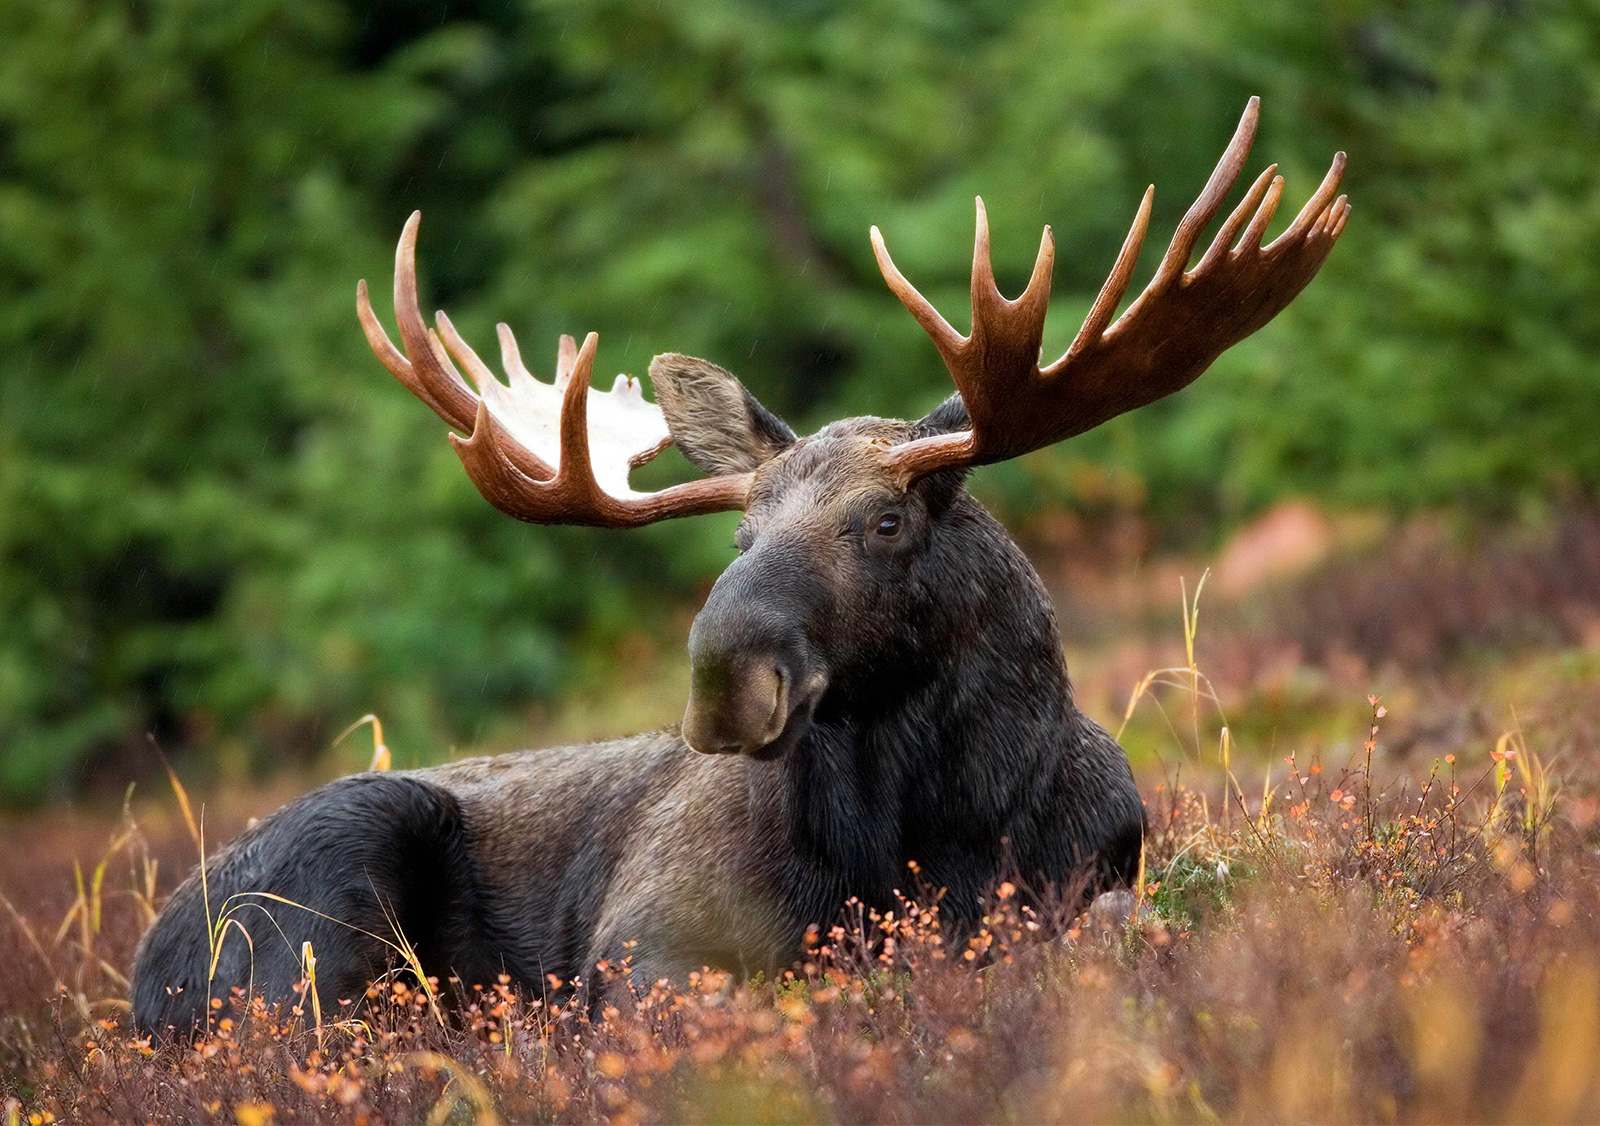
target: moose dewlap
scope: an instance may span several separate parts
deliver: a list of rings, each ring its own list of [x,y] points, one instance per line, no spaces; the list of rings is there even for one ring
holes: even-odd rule
[[[608,393],[590,387],[597,337],[562,338],[552,385],[532,377],[502,324],[503,385],[440,312],[431,331],[418,308],[415,252],[420,216],[408,220],[398,246],[393,299],[402,348],[391,343],[360,284],[357,310],[371,347],[397,379],[459,432],[450,438],[471,480],[493,505],[524,521],[624,527],[711,511],[742,510],[737,557],[717,581],[690,631],[691,691],[682,727],[615,741],[473,759],[431,769],[350,776],[309,793],[246,831],[179,888],[141,943],[134,975],[134,1017],[144,1029],[193,1028],[211,999],[242,987],[286,1000],[304,975],[300,952],[312,944],[323,1008],[361,996],[369,981],[402,965],[471,985],[505,975],[532,992],[628,961],[635,986],[710,966],[745,972],[786,968],[800,955],[808,926],[829,927],[848,898],[886,909],[915,863],[925,886],[943,890],[943,924],[958,942],[1003,874],[1033,898],[1085,894],[1132,878],[1141,848],[1143,808],[1121,747],[1075,707],[1050,603],[1028,559],[963,487],[966,470],[1042,448],[1186,386],[1226,349],[1270,320],[1309,283],[1343,229],[1350,209],[1338,191],[1343,154],[1286,232],[1262,245],[1284,185],[1271,166],[1250,187],[1191,269],[1192,252],[1242,171],[1259,115],[1253,98],[1216,170],[1186,215],[1145,291],[1115,320],[1146,232],[1153,196],[1147,192],[1114,268],[1069,349],[1046,367],[1039,364],[1054,250],[1047,227],[1027,290],[1010,302],[994,286],[985,211],[978,201],[970,335],[960,335],[895,268],[876,227],[871,241],[886,282],[932,338],[958,392],[918,422],[854,417],[799,438],[729,373],[703,360],[663,354],[649,368],[659,406],[623,376]],[[627,475],[672,441],[706,477],[650,494],[632,491]]]

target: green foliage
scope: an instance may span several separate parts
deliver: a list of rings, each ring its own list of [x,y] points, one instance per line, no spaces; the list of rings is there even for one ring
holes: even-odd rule
[[[1170,535],[1191,535],[1292,492],[1343,503],[1526,511],[1600,484],[1600,385],[1589,368],[1600,341],[1600,183],[1592,174],[1592,139],[1600,133],[1600,6],[1576,4],[1064,2],[897,0],[665,4],[600,0],[351,3],[335,0],[60,0],[0,6],[0,795],[35,796],[153,733],[172,746],[241,743],[261,757],[318,747],[355,714],[382,713],[403,756],[478,739],[485,724],[565,689],[578,651],[634,628],[654,607],[686,598],[726,561],[727,517],[614,534],[516,526],[472,493],[434,420],[368,355],[351,311],[356,277],[387,291],[392,243],[407,212],[423,207],[423,285],[475,341],[489,343],[496,318],[515,324],[535,370],[549,367],[556,332],[600,330],[602,368],[641,372],[655,350],[696,351],[736,369],[766,401],[801,424],[845,413],[919,413],[949,391],[931,347],[877,279],[864,231],[879,222],[907,273],[952,315],[964,307],[973,194],[989,202],[1003,288],[1021,288],[1041,223],[1053,223],[1060,248],[1047,348],[1063,346],[1106,271],[1145,183],[1158,182],[1156,240],[1164,238],[1209,171],[1249,93],[1265,98],[1255,166],[1280,161],[1297,205],[1339,146],[1350,150],[1354,216],[1339,249],[1306,297],[1184,395],[979,481],[1019,505],[1072,504],[1061,467],[1088,460],[1134,479]]]
[[[1180,855],[1165,865],[1147,870],[1147,888],[1154,888],[1149,894],[1149,907],[1165,922],[1180,925],[1191,925],[1210,913],[1224,909],[1232,904],[1240,887],[1247,885],[1259,875],[1256,864],[1236,859],[1225,867],[1218,867],[1217,862],[1192,855]]]

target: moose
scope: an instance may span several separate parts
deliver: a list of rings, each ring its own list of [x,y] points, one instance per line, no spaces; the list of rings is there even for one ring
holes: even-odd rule
[[[707,965],[745,973],[792,966],[811,926],[829,927],[849,900],[890,908],[912,865],[941,898],[946,927],[972,926],[1004,872],[1033,897],[1060,886],[1085,895],[1135,878],[1145,812],[1119,743],[1076,707],[1049,598],[1026,556],[964,487],[969,470],[1046,447],[1188,386],[1224,351],[1271,320],[1311,281],[1346,225],[1342,152],[1289,228],[1262,245],[1284,187],[1273,165],[1255,180],[1191,269],[1192,252],[1241,173],[1257,127],[1259,100],[1252,98],[1220,162],[1179,225],[1148,286],[1115,321],[1149,224],[1154,188],[1147,190],[1109,276],[1064,355],[1040,366],[1055,247],[1047,226],[1025,292],[1009,301],[995,287],[984,204],[977,200],[970,334],[961,336],[897,269],[876,226],[869,237],[884,280],[931,339],[957,391],[920,421],[848,418],[800,438],[728,372],[706,360],[664,353],[648,367],[658,405],[625,375],[607,392],[590,387],[598,335],[561,338],[553,384],[529,374],[510,329],[500,324],[503,384],[440,312],[431,331],[419,311],[415,253],[420,214],[407,221],[396,252],[394,308],[402,348],[391,343],[360,282],[356,308],[368,342],[387,370],[444,420],[467,475],[490,504],[525,522],[630,528],[674,517],[740,510],[735,559],[717,579],[688,634],[692,681],[682,726],[607,742],[474,758],[425,769],[357,774],[316,788],[244,831],[176,890],[139,945],[133,981],[133,1019],[147,1031],[189,1030],[237,986],[282,1002],[302,987],[309,942],[323,1007],[363,995],[370,982],[407,965],[470,985],[507,977],[536,996],[556,983],[590,982],[599,962],[629,966],[628,985],[676,979]],[[706,476],[643,494],[630,489],[628,474],[672,443]]]

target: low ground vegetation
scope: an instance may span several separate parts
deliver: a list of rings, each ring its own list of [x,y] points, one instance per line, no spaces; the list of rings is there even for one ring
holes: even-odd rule
[[[242,994],[215,1006],[208,1031],[191,1044],[155,1046],[129,1030],[125,1000],[132,947],[166,891],[192,863],[200,836],[219,841],[283,795],[190,803],[182,790],[152,806],[132,803],[112,822],[13,824],[1,878],[11,967],[0,984],[0,1093],[8,1122],[95,1121],[413,1121],[454,1122],[1290,1120],[1571,1120],[1600,1111],[1600,798],[1592,758],[1594,654],[1581,648],[1522,660],[1523,709],[1495,733],[1463,733],[1452,750],[1423,755],[1383,699],[1367,698],[1347,739],[1306,738],[1270,759],[1235,738],[1190,647],[1189,659],[1149,678],[1132,702],[1130,723],[1159,722],[1169,733],[1167,752],[1144,771],[1149,824],[1144,873],[1134,894],[1086,913],[1028,908],[1013,883],[997,887],[985,929],[965,945],[945,941],[936,894],[907,870],[905,901],[885,915],[857,909],[814,939],[808,959],[778,979],[738,982],[708,971],[680,990],[657,986],[591,1015],[579,1007],[399,973],[333,1012],[311,1003],[316,951],[302,951],[308,983],[301,1003],[275,1013]]]

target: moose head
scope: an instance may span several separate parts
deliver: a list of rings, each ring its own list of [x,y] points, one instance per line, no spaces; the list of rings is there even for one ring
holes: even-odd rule
[[[1041,365],[1041,340],[1050,293],[1055,244],[1046,226],[1029,284],[1015,301],[998,292],[991,264],[987,215],[978,199],[971,285],[972,329],[961,335],[897,269],[876,226],[870,236],[882,276],[932,340],[958,392],[919,422],[853,417],[801,439],[728,372],[710,362],[674,354],[657,356],[649,368],[660,406],[645,401],[638,382],[621,375],[608,393],[590,387],[598,337],[561,338],[553,384],[530,375],[508,326],[498,326],[507,384],[502,384],[441,312],[431,332],[418,309],[415,252],[420,212],[408,220],[397,250],[394,303],[404,354],[394,347],[372,311],[364,281],[357,292],[360,318],[371,346],[390,371],[448,423],[469,435],[450,438],[471,480],[494,506],[523,521],[625,527],[713,511],[742,510],[737,559],[718,579],[690,634],[692,686],[682,735],[699,752],[775,756],[796,742],[831,686],[846,690],[870,671],[914,667],[916,624],[951,582],[977,581],[942,531],[965,470],[1046,447],[1189,385],[1224,351],[1268,322],[1310,282],[1345,226],[1350,205],[1337,191],[1345,163],[1342,152],[1290,227],[1267,246],[1261,240],[1284,192],[1274,165],[1260,174],[1191,269],[1191,254],[1243,169],[1257,126],[1260,101],[1251,98],[1230,145],[1181,223],[1147,287],[1115,321],[1148,228],[1155,188],[1147,190],[1115,264],[1070,346],[1056,361]],[[673,442],[708,477],[643,495],[629,488],[629,473]],[[461,377],[451,357],[471,376],[476,394]]]

